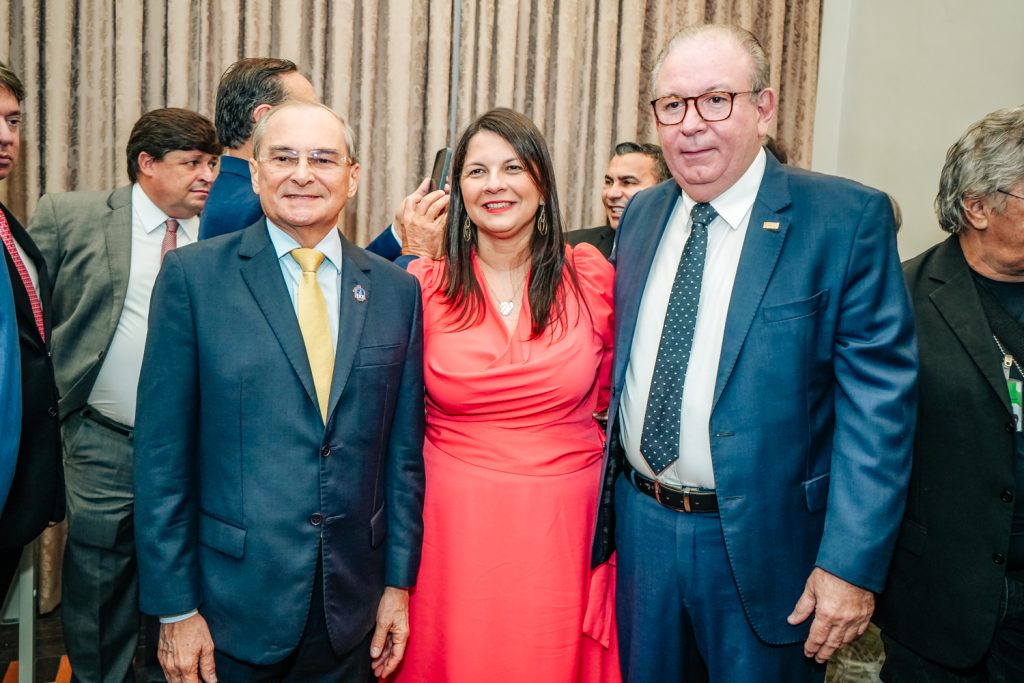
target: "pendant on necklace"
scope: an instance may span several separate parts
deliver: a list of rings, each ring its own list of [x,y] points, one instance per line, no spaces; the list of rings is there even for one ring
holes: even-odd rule
[[[499,312],[503,317],[507,317],[511,315],[514,309],[514,302],[510,300],[504,301],[499,301]]]

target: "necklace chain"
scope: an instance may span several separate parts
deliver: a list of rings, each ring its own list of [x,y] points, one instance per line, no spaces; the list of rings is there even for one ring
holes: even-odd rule
[[[521,295],[526,279],[526,274],[524,273],[517,286],[513,280],[512,270],[508,270],[510,284],[513,290],[511,299],[502,299],[496,292],[487,276],[487,270],[494,272],[493,268],[487,266],[481,261],[485,284],[497,301],[499,313],[504,317],[509,317],[514,312],[517,302],[521,299]]]
[[[1024,377],[1024,373],[1016,358],[1006,350],[998,338],[993,334],[993,338],[997,346],[1004,357],[1003,362],[1003,367],[1008,370],[1012,366],[1016,367],[1017,371]]]

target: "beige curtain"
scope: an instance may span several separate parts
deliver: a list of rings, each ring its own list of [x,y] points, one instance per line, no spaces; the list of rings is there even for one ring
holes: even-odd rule
[[[20,74],[27,88],[21,160],[15,173],[0,185],[0,199],[27,220],[42,193],[79,189],[105,189],[127,182],[123,149],[132,125],[143,112],[163,106],[189,107],[212,118],[217,81],[226,67],[243,56],[279,56],[294,60],[309,76],[324,101],[349,118],[356,131],[363,172],[359,192],[346,211],[344,232],[363,245],[389,224],[394,208],[423,178],[435,150],[447,144],[452,61],[454,9],[449,0],[0,0],[0,24],[8,28],[0,40],[0,58]],[[781,94],[777,136],[789,150],[791,163],[809,165],[816,88],[821,0],[462,0],[456,125],[460,130],[475,116],[494,106],[509,106],[528,114],[546,135],[554,160],[567,229],[603,224],[599,191],[613,144],[624,140],[657,141],[649,111],[649,75],[659,51],[675,31],[691,22],[733,22],[753,30],[763,41],[772,59],[772,84]],[[52,561],[43,565],[41,593],[56,595]]]
[[[217,80],[226,67],[241,56],[274,55],[294,59],[310,77],[322,99],[350,119],[356,129],[363,172],[360,191],[346,213],[345,232],[363,245],[389,223],[394,207],[422,178],[435,150],[446,143],[451,78],[453,1],[445,0],[0,0],[0,20],[9,30],[0,40],[0,59],[15,67],[28,88],[22,158],[18,171],[0,187],[0,194],[23,219],[29,217],[41,193],[74,189],[103,189],[127,182],[122,151],[133,122],[146,110],[164,106],[188,107],[212,117]],[[494,106],[510,106],[528,114],[547,136],[554,159],[567,228],[588,227],[604,220],[598,193],[612,145],[621,140],[656,141],[649,110],[649,74],[660,49],[680,26],[707,21],[733,22],[752,29],[762,38],[772,59],[773,85],[781,92],[777,137],[787,146],[793,164],[809,165],[816,81],[821,0],[462,0],[459,88],[456,120],[460,131],[473,117]]]

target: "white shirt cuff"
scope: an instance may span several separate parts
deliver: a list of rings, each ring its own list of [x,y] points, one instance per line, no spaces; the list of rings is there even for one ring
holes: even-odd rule
[[[161,624],[169,624],[183,621],[196,615],[199,614],[198,609],[193,609],[188,612],[174,615],[158,617]]]

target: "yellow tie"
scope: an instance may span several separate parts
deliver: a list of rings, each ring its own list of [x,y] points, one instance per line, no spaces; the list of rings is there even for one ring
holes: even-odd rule
[[[317,280],[317,269],[325,257],[323,253],[313,249],[299,248],[291,251],[290,255],[301,266],[302,272],[297,297],[298,320],[308,357],[321,413],[326,424],[326,419],[334,366],[334,352],[326,303],[322,290]]]

